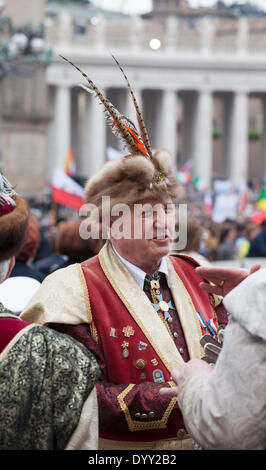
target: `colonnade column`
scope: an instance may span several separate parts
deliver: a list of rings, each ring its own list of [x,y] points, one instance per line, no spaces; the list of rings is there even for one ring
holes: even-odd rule
[[[82,161],[82,174],[87,177],[92,176],[100,169],[105,162],[106,158],[106,122],[105,115],[103,111],[103,107],[94,96],[87,94],[87,99],[84,120],[83,138],[81,159]],[[101,91],[105,97],[105,91],[101,86]]]
[[[231,117],[229,129],[228,142],[228,157],[229,179],[233,182],[234,186],[240,189],[244,189],[246,187],[248,174],[248,94],[244,91],[236,91],[233,95],[232,100],[231,113]]]
[[[266,183],[266,96],[264,96],[263,99],[263,166],[262,164],[263,170],[263,175],[265,185]]]
[[[213,96],[211,91],[207,90],[203,90],[198,92],[195,109],[195,117],[194,125],[192,129],[193,133],[192,137],[193,141],[192,151],[194,166],[194,175],[199,177],[201,184],[206,187],[210,187],[212,176],[212,153],[213,149],[212,142],[212,131],[213,109]]]
[[[159,121],[158,122],[157,129],[158,135],[157,140],[159,148],[165,148],[171,155],[174,163],[176,163],[177,157],[177,141],[178,137],[177,120],[178,115],[177,111],[178,107],[177,98],[177,91],[172,89],[162,90],[161,103],[161,109],[157,116]]]
[[[56,88],[55,98],[54,121],[54,147],[53,149],[55,162],[57,167],[64,169],[67,153],[71,145],[71,88],[66,85],[61,85]]]

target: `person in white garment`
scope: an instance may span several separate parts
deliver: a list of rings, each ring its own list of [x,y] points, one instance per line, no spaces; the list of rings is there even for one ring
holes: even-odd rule
[[[198,273],[205,279],[213,282],[212,286],[204,282],[202,284],[203,289],[225,295],[223,302],[229,314],[229,322],[225,330],[223,345],[215,365],[211,365],[202,360],[194,359],[185,364],[181,371],[173,370],[171,375],[178,386],[170,389],[162,388],[160,394],[171,396],[177,395],[186,426],[191,435],[201,448],[215,450],[225,449],[250,450],[266,449],[266,324],[265,320],[266,310],[266,269],[258,269],[256,265],[248,276],[246,270],[231,270],[212,268],[197,268]]]

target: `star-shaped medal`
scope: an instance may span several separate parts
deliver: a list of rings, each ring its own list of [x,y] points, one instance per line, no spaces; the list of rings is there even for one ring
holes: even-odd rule
[[[163,300],[162,295],[155,296],[157,297],[158,303],[153,303],[153,305],[156,311],[158,312],[159,310],[163,313],[166,320],[169,318],[171,318],[171,316],[169,313],[169,309],[174,309],[173,305],[172,304],[170,300],[168,303]]]

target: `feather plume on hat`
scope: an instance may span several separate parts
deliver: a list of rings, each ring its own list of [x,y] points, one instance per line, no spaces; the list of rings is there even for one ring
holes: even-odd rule
[[[143,199],[150,198],[160,200],[167,195],[174,200],[178,198],[180,187],[172,171],[172,166],[170,154],[166,151],[162,149],[152,151],[146,127],[133,91],[127,77],[117,59],[112,56],[123,75],[125,79],[133,101],[136,113],[139,128],[139,132],[134,123],[115,108],[110,101],[105,98],[97,87],[93,82],[83,71],[67,58],[59,56],[78,70],[82,75],[86,79],[87,83],[81,85],[86,91],[93,94],[103,105],[107,121],[112,131],[121,141],[127,154],[126,156],[118,160],[105,163],[101,169],[93,176],[89,179],[85,186],[85,197],[87,202],[94,204],[100,209],[102,208],[101,203],[103,196],[110,196],[111,207],[118,203],[122,203],[131,204]]]
[[[14,189],[6,178],[0,172],[0,262],[7,260],[18,253],[24,240],[29,218],[28,204],[22,197],[18,196]]]

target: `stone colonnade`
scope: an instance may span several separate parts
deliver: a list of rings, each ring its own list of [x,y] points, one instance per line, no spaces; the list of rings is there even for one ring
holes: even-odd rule
[[[182,157],[183,163],[191,158],[194,164],[194,174],[198,176],[203,184],[208,187],[211,185],[213,170],[213,150],[212,127],[214,97],[216,92],[205,87],[199,90],[186,91],[169,88],[158,90],[134,90],[136,96],[143,113],[153,148],[164,147],[171,153],[176,161],[179,147],[177,123],[178,119],[178,108],[181,99],[183,104],[182,129],[181,137],[182,141]],[[78,174],[85,177],[91,176],[102,166],[106,159],[106,147],[111,146],[119,150],[117,138],[112,135],[105,121],[103,110],[95,98],[81,89],[65,85],[53,86],[54,119],[51,125],[49,144],[52,160],[49,167],[56,166],[63,167],[68,149],[72,147],[75,155]],[[241,188],[246,186],[248,175],[248,107],[249,93],[245,90],[235,90],[218,94],[224,101],[224,121],[223,125],[224,143],[223,160],[224,176],[230,179],[236,187]],[[136,123],[135,113],[129,92],[124,88],[101,88],[102,93],[108,97],[117,109],[130,118]],[[264,129],[264,142],[266,142],[266,119]],[[266,155],[264,150],[264,162]]]

